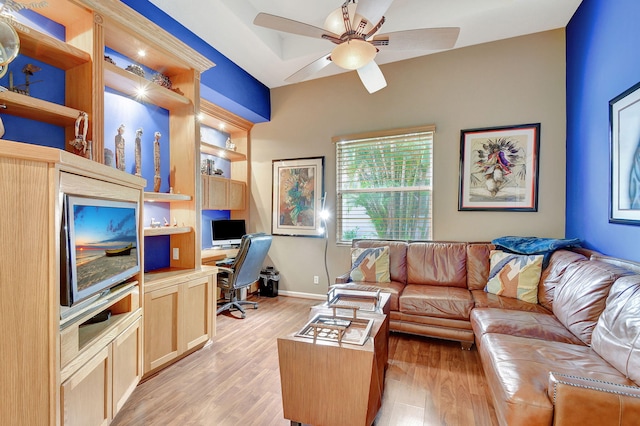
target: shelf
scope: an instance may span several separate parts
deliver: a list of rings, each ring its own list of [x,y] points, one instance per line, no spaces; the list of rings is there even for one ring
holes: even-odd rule
[[[6,105],[6,109],[1,112],[11,115],[19,116],[25,118],[48,123],[60,126],[73,126],[80,112],[79,110],[47,101],[17,93],[8,90],[0,92],[0,103]]]
[[[169,227],[149,228],[144,228],[144,236],[155,236],[170,235],[190,233],[192,231],[192,227],[187,226],[185,227],[179,227],[167,226]]]
[[[144,192],[144,201],[149,202],[162,202],[185,201],[189,201],[193,198],[190,195],[180,194],[165,193],[149,192]]]
[[[241,161],[246,161],[247,158],[245,154],[212,145],[206,142],[202,141],[200,145],[201,149],[201,152],[219,157],[228,160],[232,162]]]
[[[20,39],[20,53],[66,71],[80,65],[91,62],[90,54],[75,47],[36,30],[19,25],[15,27]]]
[[[163,87],[144,78],[104,61],[104,75],[105,85],[128,95],[143,102],[148,102],[166,109],[170,110],[177,107],[188,105],[192,102],[186,97]],[[142,89],[145,93],[144,98],[138,95]]]

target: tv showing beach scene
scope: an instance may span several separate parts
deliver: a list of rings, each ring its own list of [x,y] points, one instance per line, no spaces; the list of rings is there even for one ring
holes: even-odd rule
[[[139,260],[137,230],[137,204],[124,202],[76,198],[72,204],[70,214],[74,218],[71,222],[70,245],[71,253],[75,258],[73,264],[75,268],[75,289],[79,297],[91,295],[91,287],[103,288],[125,279],[139,271]]]

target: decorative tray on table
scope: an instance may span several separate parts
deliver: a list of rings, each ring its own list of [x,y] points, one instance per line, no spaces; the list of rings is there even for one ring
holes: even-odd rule
[[[334,306],[334,314],[316,314],[295,336],[313,339],[314,343],[318,340],[332,341],[340,343],[347,343],[351,344],[364,345],[370,334],[373,323],[373,319],[368,319],[356,318],[355,313],[358,307],[342,307]],[[336,308],[353,309],[354,315],[352,318],[335,315]]]
[[[380,290],[378,289],[375,291],[355,289],[344,289],[333,287],[327,294],[327,306],[342,305],[357,306],[360,311],[372,312],[376,312],[378,309],[380,298]]]

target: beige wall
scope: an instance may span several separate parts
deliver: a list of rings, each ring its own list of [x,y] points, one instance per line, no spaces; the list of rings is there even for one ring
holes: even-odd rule
[[[355,72],[272,89],[272,121],[255,125],[252,131],[252,158],[250,230],[271,232],[271,164],[273,159],[325,156],[325,188],[328,194],[327,206],[333,211],[335,206],[335,150],[331,140],[333,136],[379,130],[435,124],[434,155],[434,240],[485,241],[504,235],[564,237],[565,187],[565,45],[564,30],[555,30],[441,53],[381,66],[389,86],[374,95],[367,94]],[[460,129],[531,123],[541,122],[540,170],[538,213],[507,212],[458,212]],[[325,239],[275,236],[269,258],[281,273],[280,290],[295,293],[326,293],[327,283],[323,260]],[[330,280],[349,269],[349,248],[335,246],[335,226],[333,222],[329,228],[328,252],[327,256]],[[320,285],[313,285],[313,275],[320,276]]]

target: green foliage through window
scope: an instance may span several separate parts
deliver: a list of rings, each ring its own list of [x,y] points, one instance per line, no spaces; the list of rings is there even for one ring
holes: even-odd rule
[[[348,243],[355,238],[416,240],[431,240],[432,181],[432,130],[414,129],[396,135],[342,140],[336,144],[337,172],[337,239],[339,243]]]

